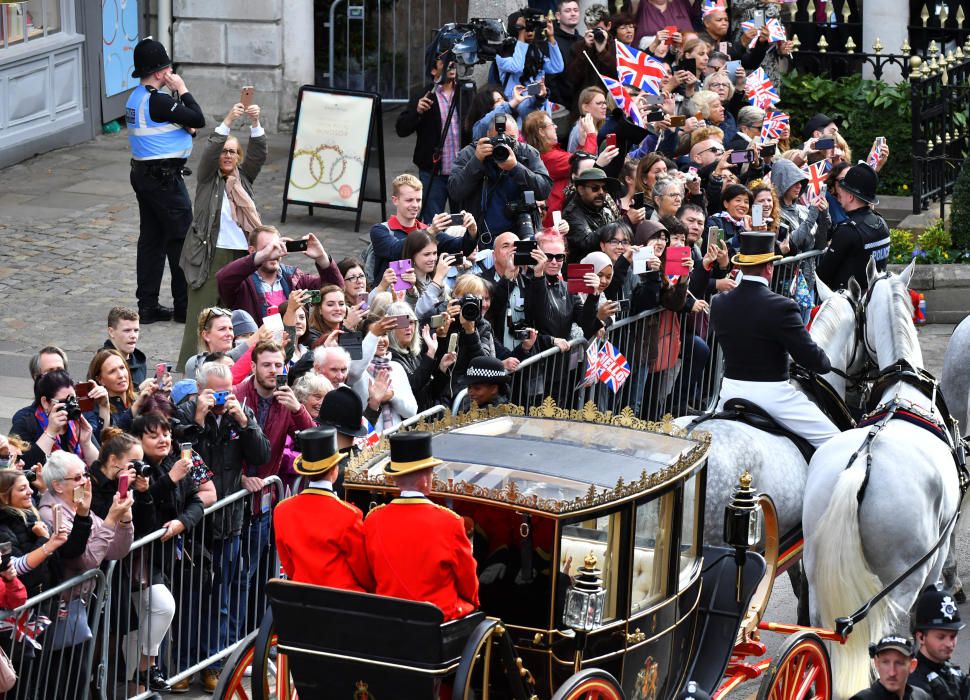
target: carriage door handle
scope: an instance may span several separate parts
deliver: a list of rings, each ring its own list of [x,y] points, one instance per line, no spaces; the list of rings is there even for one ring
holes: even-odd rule
[[[639,643],[645,641],[646,637],[647,636],[636,627],[634,633],[630,634],[626,634],[626,640],[628,644],[632,644]]]

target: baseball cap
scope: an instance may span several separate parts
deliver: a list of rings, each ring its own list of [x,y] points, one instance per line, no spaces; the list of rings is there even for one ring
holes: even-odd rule
[[[869,655],[873,658],[883,652],[889,650],[894,650],[907,657],[915,657],[915,646],[910,638],[899,635],[893,634],[882,637],[878,643],[869,647]]]

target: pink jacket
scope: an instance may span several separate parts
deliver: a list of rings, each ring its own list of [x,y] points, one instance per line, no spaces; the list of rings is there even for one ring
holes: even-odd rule
[[[107,524],[95,513],[91,511],[92,527],[85,551],[81,557],[63,560],[65,577],[71,577],[99,567],[103,561],[123,559],[127,554],[134,539],[134,528],[131,522],[113,527]],[[73,505],[47,490],[42,496],[39,507],[40,516],[50,529],[53,522],[52,506],[56,503],[61,504],[61,519],[69,531],[73,526],[74,514]]]

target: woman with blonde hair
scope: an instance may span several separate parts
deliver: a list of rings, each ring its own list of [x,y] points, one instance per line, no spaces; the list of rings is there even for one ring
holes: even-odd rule
[[[609,103],[606,93],[601,87],[591,86],[582,90],[578,99],[578,109],[579,117],[573,127],[568,138],[567,149],[571,154],[581,149],[589,130],[590,122],[594,128],[593,133],[596,134],[605,122],[609,107]],[[596,153],[595,148],[588,152]],[[590,120],[585,119],[589,114]]]
[[[268,338],[268,332],[256,332],[234,345],[235,333],[234,335],[233,311],[217,306],[201,309],[196,320],[197,353],[185,361],[185,378],[194,379],[198,368],[209,353],[219,352],[227,354],[234,361],[240,360],[260,339]],[[295,290],[291,295],[303,292],[305,290]]]

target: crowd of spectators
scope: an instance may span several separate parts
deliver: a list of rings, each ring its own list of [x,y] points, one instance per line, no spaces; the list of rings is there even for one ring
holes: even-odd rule
[[[398,114],[397,134],[416,137],[413,174],[398,174],[391,184],[394,215],[370,229],[370,243],[358,258],[334,259],[312,232],[302,236],[303,252],[290,253],[282,234],[262,221],[254,183],[267,157],[258,106],[233,105],[205,143],[199,167],[193,222],[180,259],[188,287],[187,322],[178,365],[152,364],[139,344],[139,312],[117,306],[108,312],[105,344],[87,363],[49,345],[30,360],[35,400],[15,414],[10,435],[0,441],[0,539],[12,542],[10,562],[0,573],[14,602],[114,559],[126,562],[115,604],[135,611],[126,652],[141,690],[185,691],[189,678],[171,687],[159,655],[166,638],[175,636],[186,659],[213,656],[243,634],[243,606],[265,578],[272,502],[264,481],[275,475],[295,487],[296,432],[315,426],[335,427],[341,452],[354,452],[422,410],[451,403],[467,388],[464,406],[503,403],[521,363],[547,349],[567,352],[580,339],[602,338],[619,319],[653,310],[643,335],[622,347],[633,371],[620,400],[644,417],[691,408],[647,387],[660,375],[693,387],[710,354],[706,317],[712,295],[730,293],[737,283],[730,261],[741,231],[773,231],[778,255],[828,251],[801,264],[796,287],[812,290],[817,275],[838,288],[847,281],[847,249],[834,245],[841,224],[870,226],[875,174],[890,155],[885,143],[872,145],[872,167],[854,164],[835,120],[822,115],[763,139],[765,111],[747,103],[744,77],[760,67],[771,77],[784,70],[791,45],[771,38],[766,28],[740,29],[756,10],[772,18],[776,3],[689,4],[686,0],[641,0],[635,14],[613,14],[595,4],[581,16],[576,0],[559,0],[555,21],[531,30],[522,12],[508,18],[515,46],[496,60],[493,81],[477,89],[440,56],[431,56],[428,86]],[[626,86],[645,120],[638,125],[600,79],[617,77],[617,44],[640,48],[666,66],[658,96]],[[212,589],[179,598],[171,592],[185,582],[162,574],[168,561],[185,556],[210,566]],[[195,536],[205,507],[242,489],[255,495],[220,510],[204,538]],[[128,555],[133,540],[163,528],[162,543],[135,563]],[[808,194],[808,164],[828,162],[827,191]],[[568,404],[571,391],[547,375],[538,382]],[[246,149],[230,129],[242,119],[250,129]],[[202,686],[214,689],[219,663],[202,672]],[[568,270],[583,265],[576,281]]]

